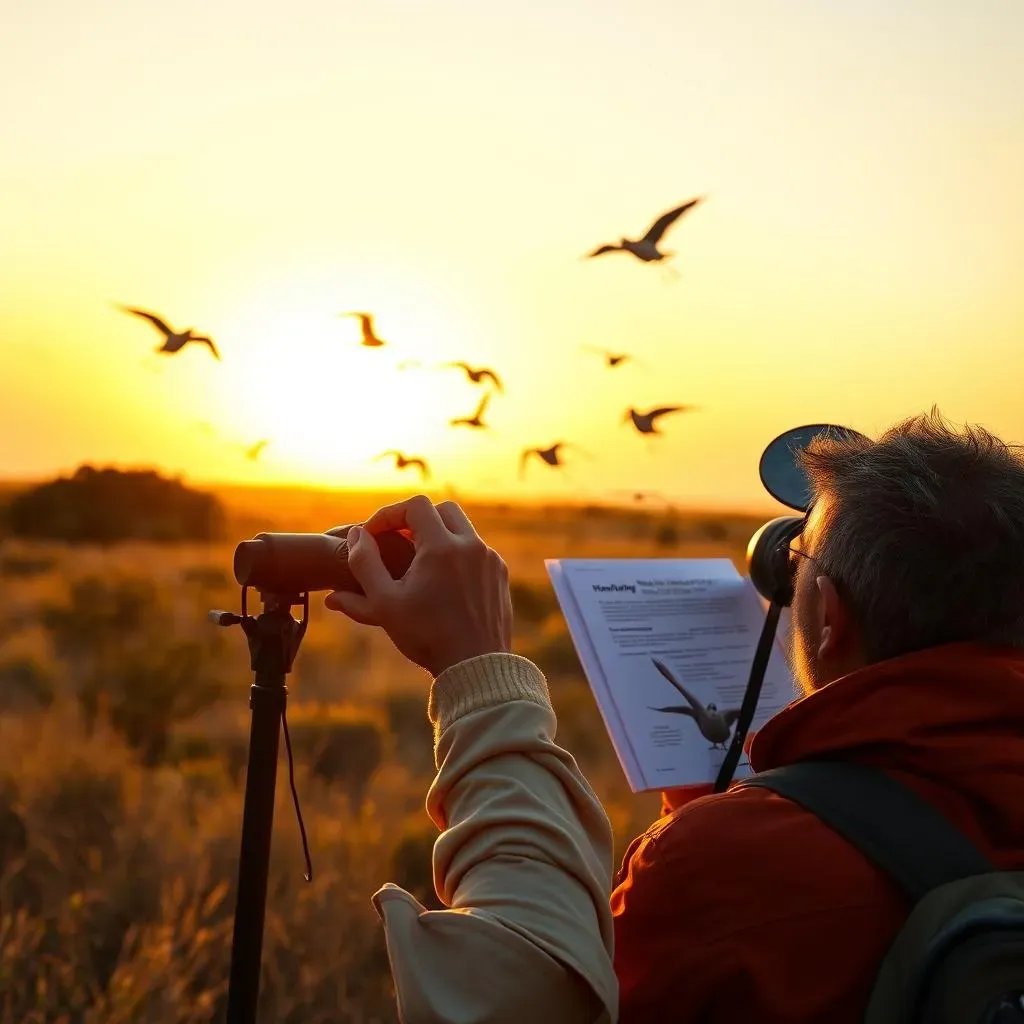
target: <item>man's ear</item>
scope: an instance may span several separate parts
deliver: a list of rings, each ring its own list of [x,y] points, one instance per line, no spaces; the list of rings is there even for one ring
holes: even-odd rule
[[[855,624],[848,608],[840,596],[832,580],[828,576],[817,576],[815,582],[818,590],[819,638],[819,647],[816,655],[820,661],[833,661],[846,655],[856,642],[856,631]]]

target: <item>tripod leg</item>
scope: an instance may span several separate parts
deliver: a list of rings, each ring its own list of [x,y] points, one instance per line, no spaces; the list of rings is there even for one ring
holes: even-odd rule
[[[253,688],[251,729],[244,804],[237,895],[232,946],[227,1013],[227,1024],[255,1024],[257,1010],[274,808],[280,729],[285,700],[284,676],[262,679],[258,673]]]

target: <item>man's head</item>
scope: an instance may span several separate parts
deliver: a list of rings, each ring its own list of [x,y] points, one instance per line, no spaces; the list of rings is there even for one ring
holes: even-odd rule
[[[789,642],[794,669],[805,692],[816,689],[862,666],[941,644],[966,641],[1024,648],[1024,454],[979,427],[954,428],[935,410],[894,426],[877,440],[820,438],[800,455],[812,487],[813,505],[802,535],[795,543],[797,571]]]

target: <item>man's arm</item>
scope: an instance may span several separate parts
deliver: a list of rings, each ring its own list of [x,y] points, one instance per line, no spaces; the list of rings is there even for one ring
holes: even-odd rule
[[[427,796],[427,811],[442,832],[435,846],[433,865],[436,892],[449,909],[429,912],[405,891],[388,884],[373,899],[384,923],[400,1013],[407,1024],[441,1021],[488,1024],[593,1024],[617,1021],[618,990],[612,963],[613,929],[609,903],[612,868],[612,836],[607,816],[571,756],[554,742],[556,724],[544,677],[530,661],[511,654],[490,654],[460,662],[439,675],[431,688],[430,717],[435,727],[437,776]]]
[[[429,712],[435,727],[436,778],[428,794],[427,809],[442,832],[434,847],[434,887],[449,909],[429,912],[395,885],[378,891],[374,902],[384,922],[400,1013],[406,1024],[598,1024],[617,1020],[617,990],[612,963],[612,928],[609,904],[612,847],[609,820],[569,754],[554,743],[555,721],[543,675],[531,663],[510,653],[513,615],[507,567],[498,554],[484,543],[463,510],[451,501],[434,506],[426,495],[418,495],[380,510],[346,535],[349,566],[362,591],[333,591],[324,602],[357,622],[384,628],[398,650],[433,676]],[[384,564],[374,536],[396,529],[412,538],[416,553],[401,579],[394,579]]]

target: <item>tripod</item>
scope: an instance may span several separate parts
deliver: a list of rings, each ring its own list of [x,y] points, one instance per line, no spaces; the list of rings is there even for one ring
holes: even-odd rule
[[[255,1024],[257,1012],[280,735],[283,726],[289,761],[289,776],[306,859],[306,881],[311,881],[312,871],[307,842],[296,793],[286,716],[287,688],[285,682],[308,624],[308,593],[289,595],[260,592],[263,610],[256,618],[248,614],[246,605],[247,587],[242,586],[241,615],[223,611],[210,611],[210,620],[219,626],[241,625],[247,639],[254,680],[250,690],[249,706],[252,710],[227,1005],[227,1024]],[[303,617],[299,622],[290,615],[292,606],[302,606]]]

